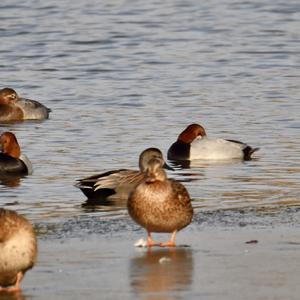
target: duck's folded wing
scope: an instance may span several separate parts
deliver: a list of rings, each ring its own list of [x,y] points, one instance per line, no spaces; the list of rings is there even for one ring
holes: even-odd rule
[[[138,171],[132,170],[119,170],[119,171],[111,173],[106,176],[102,176],[95,182],[94,187],[95,192],[96,190],[105,188],[112,189],[118,189],[118,187],[122,186],[126,186],[136,185],[142,180],[143,176],[143,174]]]
[[[176,195],[177,200],[183,205],[189,205],[192,209],[190,197],[188,192],[184,185],[177,181],[173,179],[169,179],[170,183],[171,182],[173,193],[174,191],[174,195]]]
[[[113,170],[98,174],[97,174],[80,179],[78,179],[75,185],[76,187],[80,188],[84,188],[93,189],[95,184],[97,181],[101,181],[102,177],[104,179],[112,175],[112,174],[124,171],[127,171],[124,169],[119,169],[117,170]]]

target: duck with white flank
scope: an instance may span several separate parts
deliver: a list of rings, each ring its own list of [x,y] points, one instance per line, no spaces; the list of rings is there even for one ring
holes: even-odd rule
[[[208,160],[220,160],[237,159],[250,160],[253,153],[260,148],[254,148],[242,142],[234,140],[227,140],[219,138],[211,138],[207,136],[204,128],[198,124],[190,124],[184,131],[180,133],[176,142],[172,144],[168,151],[167,156],[169,160],[188,161],[197,159]]]

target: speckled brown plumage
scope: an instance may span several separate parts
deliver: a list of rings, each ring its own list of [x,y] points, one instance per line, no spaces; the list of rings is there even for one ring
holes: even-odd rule
[[[182,184],[174,180],[168,180],[165,172],[162,168],[162,161],[158,159],[152,159],[149,163],[145,173],[143,182],[138,185],[128,198],[128,212],[134,221],[146,229],[151,240],[151,232],[163,232],[168,233],[173,232],[175,240],[175,233],[190,224],[192,220],[193,210],[188,192]]]
[[[14,290],[19,290],[19,284],[26,271],[33,267],[36,260],[37,252],[37,243],[35,233],[33,227],[26,219],[15,212],[1,208],[0,211],[0,290],[7,287],[15,285],[9,289]]]

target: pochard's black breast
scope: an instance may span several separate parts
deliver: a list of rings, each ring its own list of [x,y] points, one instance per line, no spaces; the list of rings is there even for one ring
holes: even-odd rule
[[[180,160],[184,161],[185,160],[189,160],[190,156],[190,149],[191,145],[180,141],[176,141],[176,142],[172,144],[168,151],[167,156],[168,159],[171,160]]]
[[[16,174],[17,175],[26,175],[28,174],[28,170],[26,166],[22,160],[14,158],[5,154],[1,153],[0,154],[0,174],[3,175],[7,174],[10,175]]]

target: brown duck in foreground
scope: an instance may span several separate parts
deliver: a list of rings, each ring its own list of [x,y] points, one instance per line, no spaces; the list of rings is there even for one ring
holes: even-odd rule
[[[146,168],[143,181],[138,185],[130,195],[127,203],[128,211],[134,221],[146,229],[148,234],[147,241],[147,246],[149,247],[157,245],[162,246],[172,247],[176,246],[175,241],[177,231],[182,229],[191,223],[193,215],[193,210],[188,192],[182,184],[174,180],[168,179],[165,172],[162,168],[164,161],[158,158],[154,158],[149,161]],[[171,239],[165,243],[157,243],[152,239],[151,232],[164,233],[172,233]]]
[[[34,265],[37,257],[37,242],[34,230],[32,226],[25,218],[13,211],[0,208],[0,291],[4,291],[15,292],[20,290],[20,283],[27,270],[31,269]]]

